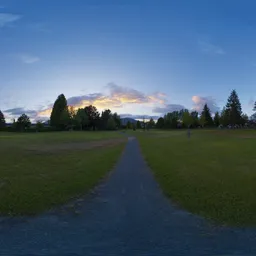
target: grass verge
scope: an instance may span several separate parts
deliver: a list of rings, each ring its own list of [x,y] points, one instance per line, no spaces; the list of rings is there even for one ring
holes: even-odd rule
[[[255,198],[256,192],[256,131],[192,131],[191,139],[186,138],[186,132],[182,131],[170,131],[164,132],[160,132],[136,133],[141,145],[142,151],[154,174],[165,194],[171,198],[175,203],[193,213],[200,215],[217,222],[230,225],[247,226],[256,225],[256,202]]]
[[[43,135],[44,141],[39,138],[33,137],[37,134],[20,134],[25,142],[24,135],[27,139],[25,145],[21,144],[19,139],[15,139],[16,134],[11,139],[11,143],[12,147],[10,148],[8,142],[3,143],[0,136],[0,160],[1,164],[0,173],[0,214],[5,215],[18,215],[35,214],[66,202],[72,198],[87,192],[97,184],[101,178],[105,176],[107,172],[111,170],[123,150],[124,142],[106,147],[95,148],[84,150],[72,150],[72,146],[69,151],[50,152],[40,153],[28,151],[25,148],[32,142],[34,143],[36,139],[41,146],[49,142],[59,136],[61,142],[73,142],[73,139],[69,132],[66,138],[64,134],[52,133],[51,134]],[[76,140],[80,134],[82,140],[87,135],[78,132],[78,134],[74,133]],[[92,137],[88,135],[87,139],[91,141],[95,138],[93,133]],[[105,133],[102,137],[106,138]]]

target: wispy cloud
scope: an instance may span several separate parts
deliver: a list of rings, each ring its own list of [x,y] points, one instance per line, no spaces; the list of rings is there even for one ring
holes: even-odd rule
[[[198,43],[199,47],[201,51],[201,52],[209,54],[212,54],[223,55],[227,53],[219,46],[218,46],[206,41],[203,41],[199,40]]]
[[[192,97],[193,105],[193,109],[199,112],[200,114],[203,109],[204,105],[207,104],[211,112],[214,113],[217,111],[219,111],[219,107],[217,106],[216,101],[215,99],[209,96],[207,97],[198,96],[194,96]]]
[[[15,108],[4,110],[3,112],[7,113],[12,116],[15,117],[19,116],[23,114],[26,114],[30,116],[31,117],[36,117],[37,115],[37,111],[35,110],[29,110],[25,109],[22,107],[17,107],[19,108]]]
[[[90,105],[95,105],[98,109],[111,108],[120,108],[128,104],[165,104],[166,100],[165,94],[159,92],[151,94],[146,94],[138,90],[127,87],[120,86],[113,83],[109,83],[106,87],[108,93],[105,94],[101,93],[96,93],[77,96],[74,96],[67,99],[68,104],[74,106],[75,109],[84,107]],[[50,107],[38,112],[38,115],[43,116],[49,116],[51,112],[51,107]]]
[[[25,64],[32,64],[36,62],[39,62],[40,60],[40,58],[39,57],[27,54],[21,54],[18,56],[21,61]]]
[[[8,26],[14,22],[22,18],[22,16],[20,15],[9,13],[0,13],[0,28],[2,28],[6,26]]]

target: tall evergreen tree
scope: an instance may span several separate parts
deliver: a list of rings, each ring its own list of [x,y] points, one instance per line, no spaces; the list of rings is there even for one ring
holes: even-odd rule
[[[50,118],[50,122],[51,126],[55,127],[56,128],[61,129],[63,120],[62,120],[63,115],[63,111],[66,111],[67,109],[67,101],[64,95],[65,94],[60,94],[62,95],[59,95],[54,104],[53,107]]]
[[[220,117],[220,124],[224,126],[228,125],[229,123],[228,113],[225,107],[224,107],[221,112]]]
[[[220,124],[220,117],[219,112],[216,112],[213,120],[214,121],[214,125],[218,127]]]
[[[256,100],[254,106],[253,111],[256,111]]]
[[[242,110],[240,101],[236,91],[234,90],[233,89],[227,101],[226,108],[227,115],[228,121],[229,124],[233,125],[237,124],[241,124],[242,122]]]
[[[0,130],[4,128],[6,124],[4,115],[1,111],[0,109]]]
[[[201,114],[201,116],[204,116],[205,124],[205,126],[213,126],[213,120],[211,116],[210,110],[207,105],[208,104],[205,104],[203,110]]]

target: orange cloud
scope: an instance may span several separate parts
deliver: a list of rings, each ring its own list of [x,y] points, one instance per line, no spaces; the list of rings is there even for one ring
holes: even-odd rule
[[[156,103],[161,104],[165,104],[166,100],[166,95],[162,93],[156,93],[151,95],[147,95],[137,90],[130,88],[119,86],[115,84],[111,83],[107,85],[109,92],[108,94],[96,93],[78,96],[71,97],[67,99],[68,105],[72,105],[75,110],[79,108],[84,108],[85,106],[92,105],[96,106],[98,109],[111,108],[119,108],[127,104],[151,104]],[[51,112],[51,108],[48,108],[38,112],[38,116],[50,116]]]

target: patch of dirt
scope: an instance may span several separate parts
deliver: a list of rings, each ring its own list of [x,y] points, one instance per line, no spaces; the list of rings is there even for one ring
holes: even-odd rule
[[[121,143],[127,141],[127,138],[119,138],[115,139],[111,139],[95,141],[85,142],[77,142],[63,143],[47,145],[48,144],[40,145],[30,145],[26,147],[25,148],[26,151],[31,151],[37,153],[53,153],[61,151],[80,150],[87,150],[95,148],[104,147],[109,147],[120,144]]]

